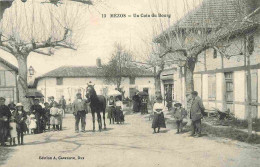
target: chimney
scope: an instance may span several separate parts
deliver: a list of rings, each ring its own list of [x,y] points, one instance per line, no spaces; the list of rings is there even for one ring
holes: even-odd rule
[[[102,58],[97,58],[96,61],[97,68],[102,68],[101,59]]]

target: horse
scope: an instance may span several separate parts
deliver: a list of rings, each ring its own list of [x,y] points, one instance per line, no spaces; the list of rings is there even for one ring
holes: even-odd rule
[[[99,131],[103,130],[102,129],[102,125],[101,114],[100,115],[101,111],[103,113],[104,129],[106,129],[105,117],[106,103],[106,98],[102,95],[97,95],[95,89],[94,90],[94,85],[89,85],[89,83],[86,89],[86,96],[85,94],[88,103],[90,103],[91,112],[92,116],[93,126],[93,133],[95,130],[95,113],[97,113],[98,123],[99,127]]]

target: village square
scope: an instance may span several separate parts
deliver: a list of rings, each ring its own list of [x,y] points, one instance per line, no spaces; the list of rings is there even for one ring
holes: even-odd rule
[[[146,0],[141,2],[137,0],[128,1],[124,0],[0,0],[0,166],[17,167],[40,166],[44,167],[69,166],[139,167],[144,166],[238,167],[256,167],[260,166],[260,88],[260,0]]]

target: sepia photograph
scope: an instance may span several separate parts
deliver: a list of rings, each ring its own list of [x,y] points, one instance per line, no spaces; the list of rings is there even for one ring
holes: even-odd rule
[[[260,52],[260,0],[0,0],[0,167],[177,167],[260,167],[260,100]]]

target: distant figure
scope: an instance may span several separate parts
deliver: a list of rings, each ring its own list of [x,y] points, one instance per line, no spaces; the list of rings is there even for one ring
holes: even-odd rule
[[[178,103],[174,104],[174,109],[173,113],[176,120],[177,129],[177,133],[182,132],[183,128],[185,124],[183,121],[183,119],[187,117],[187,112],[183,107],[182,109],[182,105],[181,103]]]
[[[58,108],[59,108],[58,113],[58,120],[59,130],[62,130],[62,125],[63,119],[65,115],[65,113],[61,105],[59,103]]]
[[[115,108],[115,114],[116,112],[115,117],[116,119],[114,120],[118,123],[117,124],[121,123],[120,124],[124,122],[124,118],[123,111],[124,107],[123,109],[123,104],[121,100],[120,100],[118,96],[116,97]]]
[[[86,120],[87,107],[85,106],[87,105],[85,100],[82,99],[82,97],[81,93],[77,93],[77,98],[73,103],[73,114],[75,117],[75,132],[78,133],[79,131],[79,123],[81,120],[81,132],[85,132]]]
[[[64,114],[66,111],[66,101],[63,95],[62,95],[60,100],[59,103],[59,104],[64,111]],[[64,115],[65,118],[65,114]]]
[[[108,118],[110,121],[110,125],[112,121],[113,125],[115,121],[115,101],[113,96],[110,96],[108,100],[108,104],[107,102],[108,106],[107,110],[108,112]]]
[[[55,103],[55,101],[54,96],[51,96],[50,99],[50,103],[49,104],[50,108],[52,108],[54,103]]]
[[[26,122],[27,116],[25,111],[24,111],[22,103],[19,103],[16,105],[17,109],[15,115],[15,119],[17,126],[16,126],[18,141],[19,146],[20,144],[23,145],[24,143],[24,132],[26,132]]]
[[[29,116],[29,125],[28,123],[29,127],[28,125],[29,133],[30,134],[35,134],[35,131],[37,127],[37,121],[35,117],[35,114],[31,113]]]
[[[50,110],[50,125],[52,125],[52,127],[53,131],[58,130],[59,130],[59,126],[58,122],[59,112],[58,103],[54,102],[53,105],[53,106]]]
[[[5,105],[5,98],[1,97],[0,98],[0,138],[1,146],[6,146],[5,141],[7,140],[9,128],[9,122],[11,115],[10,109]]]
[[[203,103],[201,99],[198,95],[198,92],[194,91],[192,93],[192,101],[193,99],[190,111],[190,118],[192,121],[192,125],[191,123],[192,128],[192,132],[191,136],[193,136],[197,134],[198,137],[202,136],[201,135],[201,120],[203,116],[202,113],[203,113],[205,109]]]
[[[10,127],[10,146],[16,146],[16,142],[17,132],[16,127],[17,127],[14,115],[12,115],[10,119],[10,125],[9,123]]]
[[[133,103],[133,109],[134,113],[137,112],[139,112],[140,106],[140,102],[141,102],[140,98],[137,94],[137,92],[134,93],[136,94],[132,97]]]
[[[141,96],[141,105],[140,106],[141,114],[148,114],[148,110],[147,105],[148,105],[148,101],[147,97],[143,96],[142,98]]]
[[[160,128],[166,128],[165,120],[164,116],[163,111],[167,110],[164,106],[164,104],[162,102],[162,98],[160,95],[158,98],[157,96],[156,102],[153,107],[154,116],[152,124],[152,129],[153,127],[154,131],[153,133],[159,133],[160,132]],[[157,132],[156,132],[156,128],[158,128]]]
[[[35,114],[35,117],[37,121],[37,126],[36,133],[42,133],[43,131],[42,127],[42,123],[43,109],[39,103],[39,99],[34,99],[34,103],[31,107],[30,112],[31,110],[31,113]]]

